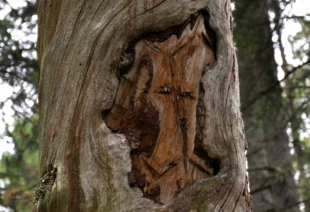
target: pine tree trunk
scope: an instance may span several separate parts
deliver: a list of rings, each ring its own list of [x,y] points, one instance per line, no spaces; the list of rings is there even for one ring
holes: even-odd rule
[[[245,125],[246,135],[249,145],[248,155],[250,183],[251,193],[253,197],[253,209],[258,212],[265,211],[299,211],[298,204],[298,192],[294,181],[291,156],[289,150],[289,141],[286,132],[287,119],[283,107],[283,101],[280,87],[276,87],[268,92],[264,92],[277,83],[277,66],[274,57],[274,52],[268,12],[270,8],[267,1],[260,1],[240,0],[236,2],[235,20],[236,22],[235,39],[237,44],[240,74],[242,112]]]
[[[225,0],[217,1],[161,1],[157,0],[141,1],[76,1],[49,1],[38,1],[39,15],[40,108],[40,162],[42,179],[36,190],[36,198],[35,211],[251,211],[249,194],[247,190],[246,159],[244,153],[246,146],[239,109],[238,75],[232,40],[230,2]]]

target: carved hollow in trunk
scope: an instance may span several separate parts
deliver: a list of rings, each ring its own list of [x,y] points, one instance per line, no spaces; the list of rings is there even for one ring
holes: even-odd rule
[[[215,34],[210,28],[205,14],[194,17],[184,26],[179,28],[180,35],[172,31],[168,37],[166,32],[149,35],[136,41],[133,46],[134,52],[125,52],[119,64],[120,76],[120,83],[114,105],[111,110],[105,112],[104,119],[108,126],[115,132],[124,133],[131,147],[131,154],[132,170],[128,175],[130,186],[138,186],[142,191],[144,196],[162,204],[166,204],[182,189],[193,184],[195,181],[215,175],[219,168],[218,162],[209,158],[208,154],[203,145],[203,134],[205,119],[205,109],[203,101],[204,91],[200,83],[203,73],[213,66],[215,59]]]

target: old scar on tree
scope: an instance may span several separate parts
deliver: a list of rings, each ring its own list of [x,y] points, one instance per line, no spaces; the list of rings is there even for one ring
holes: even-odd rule
[[[140,188],[145,197],[161,204],[166,204],[183,189],[197,181],[215,175],[218,169],[218,161],[210,158],[203,144],[204,137],[203,133],[205,120],[205,109],[203,101],[204,91],[201,81],[201,77],[208,69],[212,68],[215,62],[215,34],[208,25],[208,20],[202,15],[197,15],[177,30],[172,30],[169,36],[165,32],[141,38],[134,45],[134,61],[130,67],[119,75],[120,83],[114,105],[111,110],[106,113],[104,118],[108,126],[115,132],[124,133],[131,146],[130,156],[133,170],[128,174],[129,186]]]

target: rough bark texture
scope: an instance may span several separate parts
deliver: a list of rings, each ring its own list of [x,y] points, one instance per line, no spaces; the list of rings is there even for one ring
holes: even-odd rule
[[[238,76],[232,41],[230,1],[155,1],[53,1],[38,1],[39,13],[40,106],[40,132],[41,174],[56,177],[49,181],[49,190],[39,197],[34,210],[39,211],[250,211],[250,197],[247,191],[247,180],[245,168],[246,159],[244,153],[246,146],[239,109]]]
[[[286,132],[286,117],[283,111],[283,100],[281,94],[281,89],[278,87],[268,94],[260,93],[273,86],[277,81],[277,66],[274,57],[274,52],[272,40],[272,35],[268,13],[269,5],[267,0],[263,1],[239,0],[236,3],[235,19],[236,23],[235,37],[237,45],[237,53],[239,60],[242,111],[244,120],[247,139],[249,143],[248,155],[250,183],[251,192],[253,199],[254,211],[299,211],[298,204],[298,194],[293,177],[292,162],[288,144],[289,142]],[[259,99],[253,104],[252,99]]]

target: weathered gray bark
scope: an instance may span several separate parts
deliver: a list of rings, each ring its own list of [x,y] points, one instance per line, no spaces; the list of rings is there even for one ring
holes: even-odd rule
[[[299,211],[298,204],[298,194],[293,177],[292,162],[288,144],[289,142],[286,132],[286,127],[287,119],[283,110],[283,101],[280,87],[275,88],[269,92],[263,92],[272,87],[277,81],[277,66],[274,57],[274,53],[273,44],[271,39],[272,35],[268,13],[269,7],[267,0],[263,1],[239,0],[236,3],[236,10],[234,14],[236,25],[235,35],[237,46],[237,54],[239,59],[241,98],[243,117],[245,125],[246,135],[249,145],[248,155],[250,183],[251,193],[253,197],[253,209],[258,212],[263,211]]]
[[[232,40],[230,2],[226,0],[216,1],[177,1],[150,0],[146,1],[83,1],[79,0],[63,1],[38,1],[39,16],[40,105],[40,132],[41,172],[43,176],[41,183],[42,192],[38,194],[34,211],[250,211],[250,197],[247,191],[246,160],[244,153],[246,146],[239,109],[238,75]],[[211,168],[205,179],[198,179],[184,187],[176,193],[172,200],[166,201],[165,195],[159,197],[164,205],[153,202],[139,188],[129,186],[132,163],[129,130],[116,124],[109,128],[106,123],[114,119],[113,108],[116,104],[124,104],[115,96],[127,93],[118,91],[124,85],[118,80],[128,76],[122,72],[124,69],[132,73],[131,68],[139,58],[139,52],[165,41],[180,39],[180,36],[194,33],[193,25],[199,20],[203,20],[197,39],[198,44],[209,31],[215,31],[215,41],[204,40],[204,47],[215,54],[214,66],[200,61],[211,60],[209,56],[197,55],[190,51],[190,56],[201,57],[198,61],[203,64],[202,71],[195,74],[199,78],[198,85],[195,80],[193,93],[186,91],[171,96],[179,95],[193,100],[205,110],[199,113],[194,111],[190,114],[202,114],[205,118],[200,120],[198,116],[189,117],[203,125],[201,146],[211,161],[217,161],[217,165]],[[184,161],[183,169],[188,164],[207,170],[199,164],[203,160],[190,151],[179,157],[191,159]],[[194,122],[190,125],[178,123],[171,121],[174,130],[184,126],[181,130],[186,139],[190,137],[188,126],[195,126]],[[200,99],[197,95],[199,83],[203,92]],[[154,81],[151,84],[148,100],[156,94],[151,93]],[[140,45],[144,38],[146,44],[151,40],[156,44]],[[183,105],[173,101],[174,109]],[[166,87],[157,93],[168,93]],[[153,64],[153,69],[158,68],[162,64]],[[150,58],[151,62],[158,61],[155,56]],[[147,168],[155,166],[149,160]],[[163,190],[164,183],[159,180],[159,184]],[[144,103],[139,97],[137,104]],[[193,143],[189,143],[189,148],[194,148]],[[163,162],[158,173],[167,162]],[[151,158],[156,158],[158,154],[153,154]],[[144,79],[149,80],[147,74]],[[191,129],[192,134],[196,129]]]

